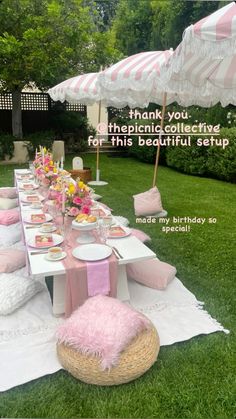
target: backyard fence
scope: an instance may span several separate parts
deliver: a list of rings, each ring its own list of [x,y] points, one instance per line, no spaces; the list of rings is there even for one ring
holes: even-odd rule
[[[67,102],[62,103],[60,102],[54,102],[47,93],[37,93],[23,92],[21,96],[22,120],[23,132],[29,133],[46,130],[50,130],[51,126],[51,118],[55,113],[64,111],[77,112],[83,116],[87,115],[86,106],[79,104],[71,104]],[[12,131],[12,93],[5,93],[0,95],[0,131],[11,133]]]

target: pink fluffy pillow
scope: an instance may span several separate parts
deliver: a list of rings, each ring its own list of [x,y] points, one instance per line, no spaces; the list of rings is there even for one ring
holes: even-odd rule
[[[20,219],[20,216],[19,211],[18,211],[14,209],[9,209],[11,210],[4,210],[0,211],[0,224],[3,225],[9,225],[17,223]]]
[[[137,238],[141,241],[143,242],[150,241],[151,241],[150,235],[149,237],[147,234],[140,230],[136,229],[131,228],[133,229],[131,229],[131,234]]]
[[[176,272],[176,268],[164,262],[162,262],[155,258],[155,259],[148,260],[144,261],[131,263],[126,265],[127,276],[142,284],[148,287],[156,289],[165,289],[171,280],[175,279]]]
[[[0,273],[8,273],[13,272],[25,266],[26,264],[26,256],[24,251],[8,248],[10,249],[0,249]]]
[[[134,337],[144,330],[150,328],[150,323],[148,319],[134,309],[118,300],[110,297],[98,295],[89,299],[80,307],[58,328],[57,335],[59,342],[72,346],[79,351],[87,354],[101,357],[101,365],[102,369],[110,368],[118,364],[120,354],[130,343]]]
[[[137,216],[145,215],[143,216],[149,215],[153,215],[159,212],[163,211],[163,210],[160,193],[157,188],[158,187],[154,187],[147,191],[133,196],[134,200],[134,204],[135,214]]]
[[[17,197],[17,192],[15,187],[2,187],[4,188],[0,188],[0,197],[3,198],[8,198],[12,199]]]

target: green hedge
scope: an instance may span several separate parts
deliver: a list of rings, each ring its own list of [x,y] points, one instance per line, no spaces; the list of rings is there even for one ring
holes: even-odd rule
[[[224,149],[218,146],[202,146],[200,147],[196,145],[196,138],[191,138],[191,147],[172,146],[174,147],[166,147],[166,165],[185,173],[193,175],[198,175],[215,178],[231,182],[236,183],[236,128],[223,128],[220,132],[220,138],[227,138],[229,141],[229,145]]]
[[[138,136],[132,135],[130,137],[132,140],[133,145],[129,147],[128,148],[128,154],[131,156],[136,158],[141,161],[149,163],[154,163],[156,158],[157,147],[155,146],[139,146],[138,143]],[[146,120],[139,119],[141,120],[136,120],[128,121],[130,122],[126,125],[135,125],[133,124],[142,125],[150,125],[150,127],[152,123],[159,124],[160,124],[160,121],[153,120],[149,120],[145,119]],[[160,164],[165,164],[165,147],[161,147],[160,158]],[[151,134],[148,136],[142,137],[142,134],[140,134],[141,137],[146,139],[149,138],[153,139],[158,138],[158,134],[153,135]]]
[[[0,133],[0,160],[5,160],[6,157],[10,158],[13,156],[14,150],[14,143],[13,143],[16,139],[12,136],[8,134],[4,133]]]

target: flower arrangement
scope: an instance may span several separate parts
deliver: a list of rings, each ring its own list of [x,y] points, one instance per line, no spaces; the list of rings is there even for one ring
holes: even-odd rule
[[[51,185],[53,181],[55,181],[58,175],[58,168],[54,163],[52,159],[52,154],[45,148],[40,148],[39,154],[36,149],[35,161],[33,162],[35,175],[42,186],[49,186]]]
[[[49,195],[49,199],[54,199],[56,207],[67,213],[69,215],[74,217],[81,213],[86,214],[90,214],[90,209],[92,205],[92,201],[90,195],[90,190],[86,184],[80,180],[74,181],[70,178],[66,178],[62,176],[58,176],[55,183],[50,187]]]

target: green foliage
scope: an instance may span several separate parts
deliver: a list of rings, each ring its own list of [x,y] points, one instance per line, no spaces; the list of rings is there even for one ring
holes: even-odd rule
[[[149,163],[154,163],[156,158],[157,148],[156,146],[139,146],[138,143],[138,136],[132,135],[131,136],[133,144],[128,149],[128,153],[129,155],[134,157],[141,161]],[[130,120],[128,124],[128,125],[132,125],[137,124],[137,126],[142,125],[152,126],[151,125],[152,123],[156,123],[159,121],[150,120],[144,119],[146,120],[139,119],[141,120]],[[165,149],[163,146],[161,149],[159,162],[162,164],[165,164]],[[158,138],[158,134],[150,135],[143,137],[141,133],[140,135],[141,137],[147,139],[148,138],[153,139]]]
[[[134,54],[142,51],[155,50],[164,50],[172,47],[176,48],[181,41],[183,32],[188,25],[192,24],[213,12],[219,7],[219,1],[204,1],[199,0],[193,1],[177,0],[179,1],[167,0],[120,0],[116,13],[115,19],[113,21],[112,29],[115,33],[119,49],[126,55]]]
[[[166,162],[167,166],[174,168],[182,172],[194,175],[198,175],[220,179],[227,181],[236,183],[236,128],[223,128],[220,132],[220,138],[227,138],[229,141],[229,145],[224,149],[218,146],[197,146],[196,141],[196,137],[191,139],[191,146],[180,146],[166,147]]]
[[[148,51],[150,48],[150,41],[152,21],[152,12],[150,4],[150,0],[141,1],[131,0],[121,0],[117,8],[116,15],[111,29],[114,31],[118,48],[126,55],[131,55],[143,51]]]
[[[14,150],[14,144],[15,138],[12,136],[5,133],[0,133],[0,160],[5,160],[6,157],[10,158],[13,156]]]
[[[214,146],[209,148],[207,158],[207,169],[210,176],[216,178],[236,183],[236,128],[226,129],[228,128],[223,128],[220,133],[220,138],[226,138],[230,141],[229,146],[222,150],[221,148]]]
[[[56,139],[55,132],[52,130],[48,131],[41,131],[26,135],[24,139],[26,147],[27,147],[29,155],[31,159],[34,157],[36,148],[39,150],[39,145],[46,147],[46,148],[51,150],[53,142]]]

